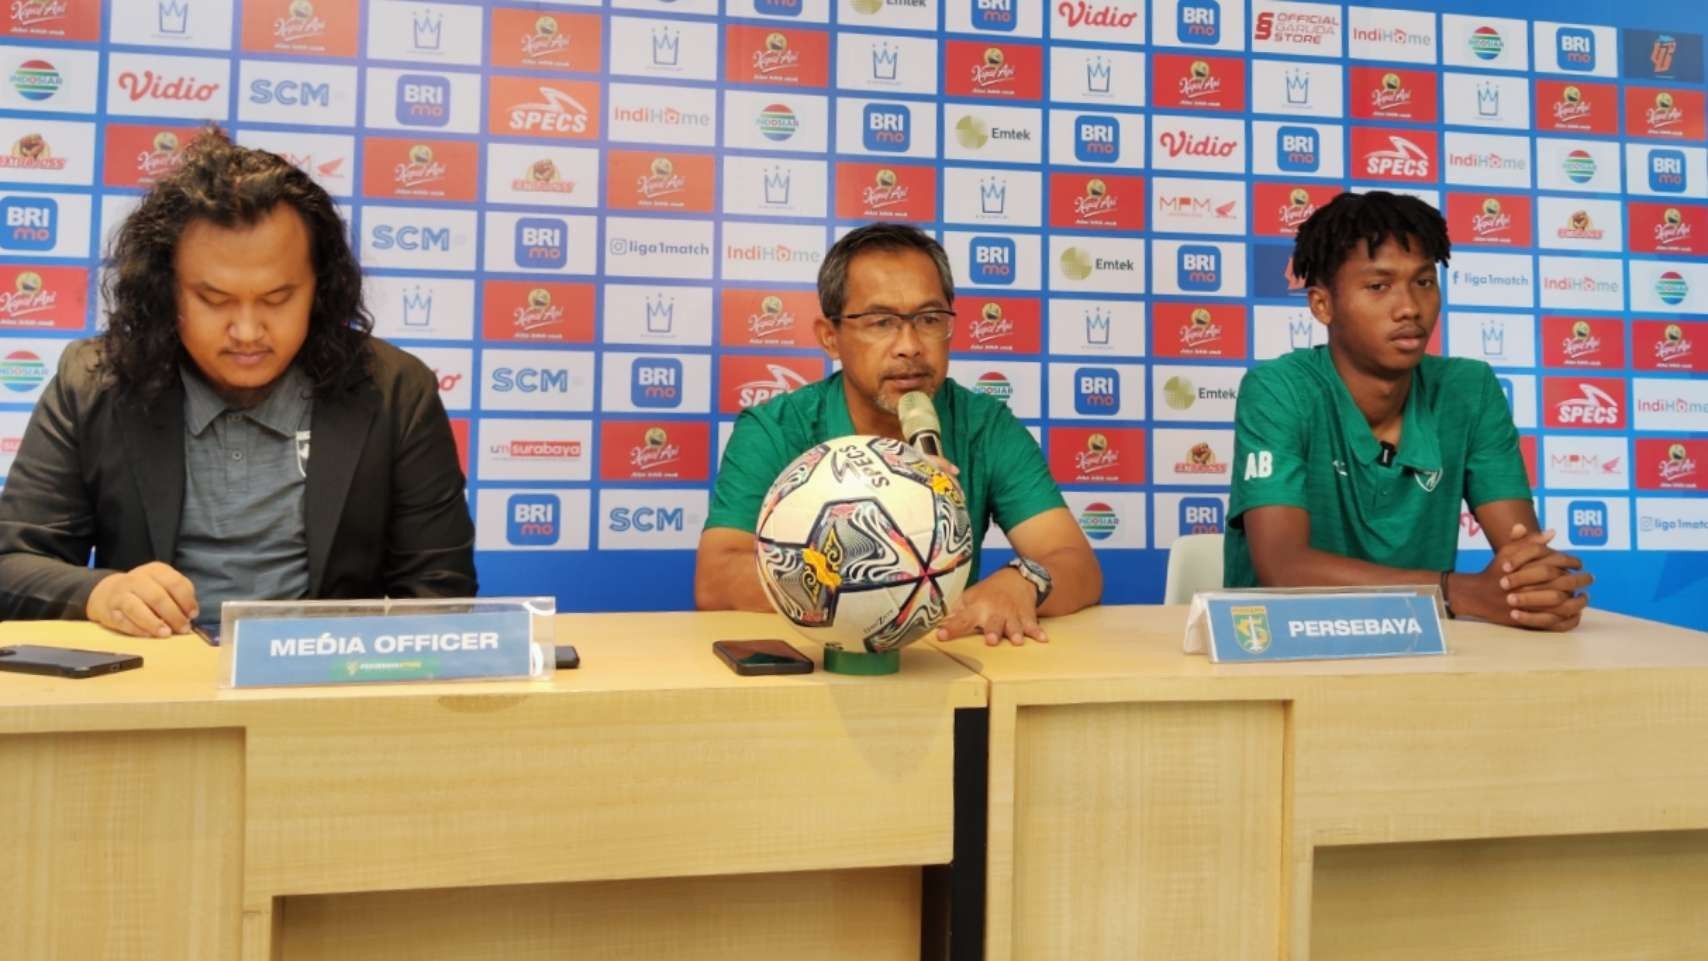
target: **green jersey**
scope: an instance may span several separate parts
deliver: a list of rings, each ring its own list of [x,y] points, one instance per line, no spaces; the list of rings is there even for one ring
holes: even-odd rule
[[[946,380],[932,399],[940,421],[945,456],[959,468],[975,539],[968,583],[979,577],[980,545],[992,519],[1006,531],[1048,509],[1066,506],[1035,439],[1002,402]],[[842,374],[838,373],[744,411],[738,418],[719,467],[706,528],[722,527],[754,532],[761,503],[774,480],[791,461],[818,443],[856,433],[847,404]]]
[[[1532,497],[1507,397],[1487,364],[1469,359],[1425,356],[1414,372],[1403,410],[1400,442],[1394,456],[1387,458],[1324,347],[1294,352],[1251,369],[1242,379],[1236,409],[1236,433],[1228,527],[1224,544],[1224,584],[1230,588],[1258,585],[1241,516],[1250,509],[1281,504],[1308,511],[1311,548],[1402,569],[1447,570],[1455,565],[1462,502],[1474,509],[1492,501]]]

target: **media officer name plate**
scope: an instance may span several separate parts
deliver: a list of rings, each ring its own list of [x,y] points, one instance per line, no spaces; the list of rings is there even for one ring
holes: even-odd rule
[[[236,688],[465,679],[549,678],[555,670],[553,627],[554,597],[412,600],[238,602],[221,606],[221,676],[223,685]]]
[[[1214,662],[1245,662],[1434,655],[1447,653],[1435,588],[1403,589],[1386,588],[1376,591],[1213,592],[1195,595],[1188,623],[1187,652],[1206,651]]]

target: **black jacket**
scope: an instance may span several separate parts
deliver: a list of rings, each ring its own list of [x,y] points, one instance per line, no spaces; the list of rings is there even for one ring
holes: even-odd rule
[[[152,561],[173,562],[184,498],[185,447],[182,387],[177,387],[146,408],[120,397],[97,371],[98,341],[86,340],[69,345],[32,416],[0,496],[0,619],[83,618],[89,593],[101,578]],[[315,398],[311,420],[312,442],[304,498],[310,598],[459,597],[475,595],[474,536],[455,444],[433,374],[421,361],[381,340],[370,338],[370,376],[348,392]]]

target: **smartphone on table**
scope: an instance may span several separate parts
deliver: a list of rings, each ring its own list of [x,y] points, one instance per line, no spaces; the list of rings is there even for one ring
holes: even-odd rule
[[[813,661],[782,639],[750,639],[746,640],[722,640],[714,642],[713,650],[736,673],[743,676],[812,673]]]
[[[32,645],[0,646],[0,671],[7,671],[76,678],[86,678],[140,667],[144,661],[140,655]]]

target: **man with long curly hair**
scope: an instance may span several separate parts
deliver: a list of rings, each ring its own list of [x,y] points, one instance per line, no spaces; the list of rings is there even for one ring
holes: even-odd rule
[[[69,346],[30,421],[0,498],[0,618],[86,618],[127,634],[164,636],[217,620],[223,600],[474,595],[473,534],[455,442],[430,369],[410,355],[369,335],[372,322],[362,302],[361,274],[330,196],[300,170],[274,154],[236,146],[212,128],[187,148],[183,166],[146,195],[115,237],[104,279],[110,311],[104,334]]]

